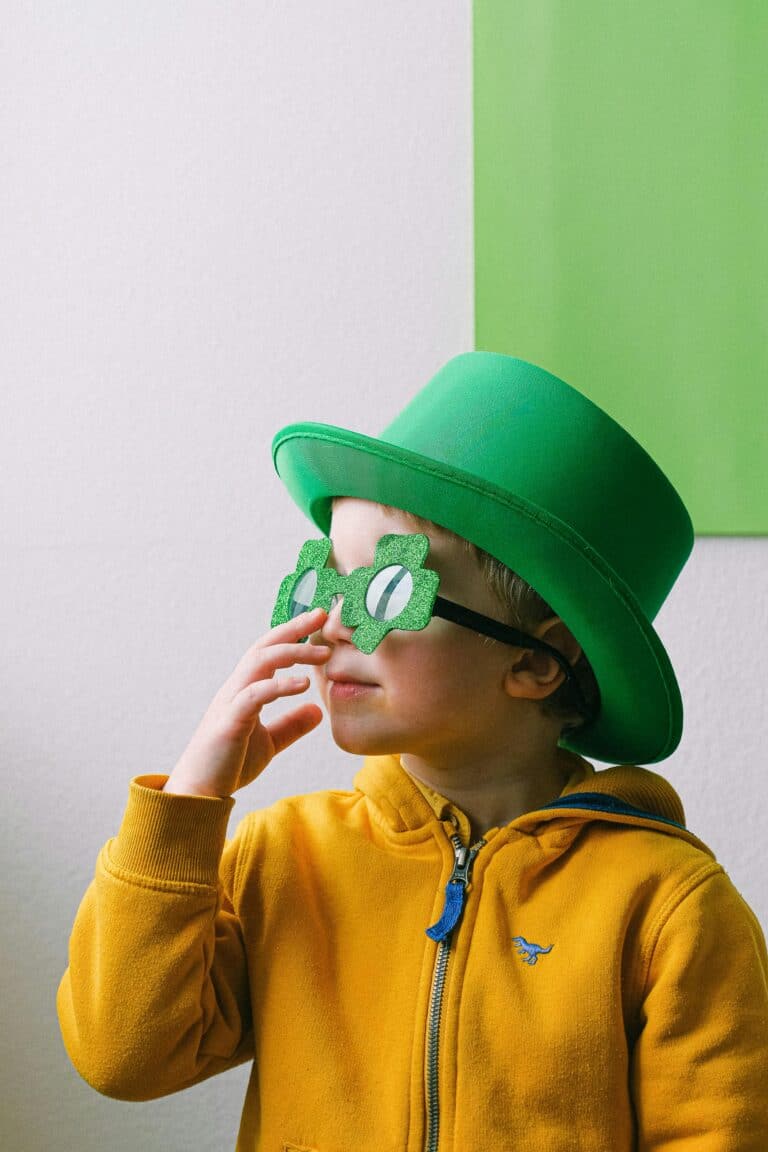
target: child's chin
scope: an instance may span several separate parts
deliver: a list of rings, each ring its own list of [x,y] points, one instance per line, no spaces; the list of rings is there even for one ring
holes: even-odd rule
[[[332,723],[331,728],[334,741],[339,748],[349,753],[359,755],[381,755],[399,753],[400,749],[395,746],[395,742],[392,737],[388,738],[383,734],[359,729],[355,731],[352,725],[342,722]]]

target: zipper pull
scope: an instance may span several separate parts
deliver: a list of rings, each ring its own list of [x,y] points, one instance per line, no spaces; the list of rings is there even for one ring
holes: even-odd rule
[[[445,904],[439,920],[426,930],[427,937],[437,942],[442,942],[452,932],[459,920],[463,910],[467,890],[475,857],[482,846],[487,842],[483,839],[479,840],[468,852],[458,835],[452,835],[451,839],[455,856],[454,867],[445,889]]]

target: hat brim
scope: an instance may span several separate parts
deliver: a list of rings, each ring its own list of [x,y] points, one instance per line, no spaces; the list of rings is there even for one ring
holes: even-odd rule
[[[601,707],[596,719],[559,743],[580,755],[611,763],[651,764],[667,758],[679,744],[684,711],[677,681],[664,646],[630,590],[607,563],[571,528],[542,509],[468,473],[396,445],[335,426],[306,422],[286,426],[276,434],[271,445],[274,467],[297,505],[326,537],[330,531],[333,496],[351,496],[404,508],[451,530],[502,561],[536,589],[568,627],[584,650],[600,687]]]

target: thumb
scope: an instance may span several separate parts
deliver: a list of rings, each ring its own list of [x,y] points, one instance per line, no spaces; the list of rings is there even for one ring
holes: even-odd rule
[[[307,703],[299,708],[284,715],[266,727],[271,738],[276,755],[318,726],[322,720],[324,715],[321,708],[317,704]]]

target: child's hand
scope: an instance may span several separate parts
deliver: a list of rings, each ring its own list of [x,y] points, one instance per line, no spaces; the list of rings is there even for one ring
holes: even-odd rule
[[[309,686],[309,677],[277,679],[275,671],[299,663],[321,665],[331,653],[329,647],[298,641],[321,628],[328,614],[321,608],[300,615],[268,632],[249,648],[216,695],[162,790],[167,792],[226,797],[258,777],[275,755],[312,730],[321,722],[323,714],[318,705],[307,703],[266,726],[260,722],[261,707],[282,696],[298,694]]]

